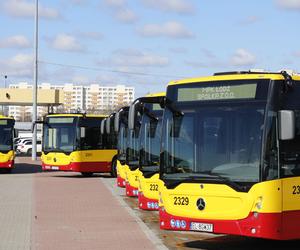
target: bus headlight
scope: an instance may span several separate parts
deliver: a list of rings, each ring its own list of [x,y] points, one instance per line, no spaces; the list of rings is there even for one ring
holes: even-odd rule
[[[258,197],[256,202],[255,207],[259,210],[263,209],[262,208],[263,199],[261,195],[260,197]]]
[[[162,206],[163,206],[163,201],[162,196],[160,191],[159,194],[159,205]]]

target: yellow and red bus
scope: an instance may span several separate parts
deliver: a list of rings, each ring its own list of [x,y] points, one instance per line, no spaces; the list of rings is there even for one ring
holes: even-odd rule
[[[118,152],[117,163],[117,186],[120,187],[125,188],[126,174],[127,169],[128,167],[126,164],[126,153],[127,145],[128,123],[128,115],[129,107],[127,106],[123,107],[116,113],[114,121],[114,130],[117,134],[118,138],[117,143]]]
[[[160,165],[160,177],[164,184],[160,188],[160,229],[208,232],[218,234],[230,234],[281,240],[300,239],[300,233],[300,94],[300,75],[289,74],[285,71],[278,73],[244,71],[240,72],[218,73],[213,76],[175,81],[168,84],[163,123]]]
[[[155,173],[158,169],[158,158],[154,155],[153,145],[148,144],[154,142],[154,140],[150,138],[155,136],[155,129],[158,123],[158,117],[161,117],[162,111],[160,103],[165,96],[165,93],[156,93],[154,94],[148,94],[147,96],[136,99],[130,107],[128,115],[128,120],[129,136],[127,144],[127,150],[126,159],[128,167],[126,174],[126,196],[138,197],[140,192],[140,208],[145,208],[148,210],[153,210],[158,208],[158,205],[154,198],[157,191],[156,186],[157,185]],[[155,145],[157,151],[160,148],[159,143]],[[145,172],[147,178],[142,177]],[[139,187],[144,190],[139,192]],[[149,130],[150,124],[153,127]],[[143,182],[140,182],[140,178],[142,178]],[[147,137],[145,137],[145,133],[147,133]],[[149,151],[153,149],[153,153]],[[153,120],[151,123],[149,119]],[[152,132],[152,135],[148,134]],[[149,205],[147,209],[147,204]]]
[[[117,149],[117,145],[118,145],[117,141],[118,139],[118,135],[114,128],[114,122],[116,113],[115,112],[111,114],[106,118],[101,121],[101,133],[104,138],[106,138],[106,144],[109,145],[114,148]],[[117,177],[117,162],[118,152],[114,157],[112,161],[111,172],[112,177]]]
[[[147,210],[158,210],[159,165],[160,144],[161,136],[161,127],[163,111],[160,105],[164,100],[166,94],[164,93],[156,93],[140,99],[141,100],[134,105],[138,105],[133,110],[138,110],[142,109],[142,113],[140,135],[139,164],[139,170],[141,173],[138,179],[139,184],[138,187],[138,205],[140,209]]]
[[[14,162],[15,154],[13,146],[14,128],[15,121],[12,117],[8,117],[0,115],[0,168],[3,172],[10,173],[12,169],[14,166]]]
[[[101,122],[106,116],[100,115],[78,114],[50,114],[45,117],[43,124],[42,156],[41,157],[43,170],[70,171],[75,172],[79,172],[84,176],[91,176],[95,173],[109,173],[114,174],[112,170],[113,161],[116,160],[117,150],[115,145],[108,140],[107,136],[101,134]]]

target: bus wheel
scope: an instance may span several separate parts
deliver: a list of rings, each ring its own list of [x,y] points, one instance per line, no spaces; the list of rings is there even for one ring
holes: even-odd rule
[[[113,159],[111,167],[111,176],[113,177],[117,177],[117,160],[115,159]]]
[[[82,176],[85,177],[89,177],[93,176],[93,173],[91,172],[81,172]]]
[[[10,168],[4,168],[3,171],[3,173],[8,174],[12,172],[12,169]]]

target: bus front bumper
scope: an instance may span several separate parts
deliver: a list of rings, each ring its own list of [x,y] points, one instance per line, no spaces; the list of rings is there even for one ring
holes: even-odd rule
[[[156,211],[159,209],[158,200],[154,199],[147,198],[142,192],[139,192],[138,195],[138,200],[139,208],[143,210]]]
[[[138,188],[136,187],[131,186],[129,183],[129,182],[126,181],[125,185],[126,191],[126,196],[133,197],[138,197]]]
[[[67,165],[53,165],[47,164],[43,162],[42,165],[42,169],[45,171],[49,171],[53,170],[58,171],[64,171],[79,172],[102,173],[111,172],[111,163],[109,162],[73,162]]]
[[[9,169],[14,168],[14,160],[9,161],[5,162],[0,162],[0,168],[2,168]]]
[[[198,219],[176,216],[171,215],[165,211],[164,207],[160,207],[159,210],[160,224],[160,228],[165,230],[182,231],[195,231],[219,234],[226,234],[246,236],[278,240],[283,240],[300,239],[300,228],[299,224],[300,216],[300,212],[298,211],[279,213],[263,213],[251,212],[246,218],[238,220],[222,220],[202,219]]]
[[[123,178],[119,175],[117,177],[117,186],[123,188],[125,187],[125,179]]]

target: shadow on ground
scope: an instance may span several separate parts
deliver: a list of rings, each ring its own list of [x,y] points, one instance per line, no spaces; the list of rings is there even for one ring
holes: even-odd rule
[[[73,174],[75,175],[64,175],[62,174],[58,175],[54,175],[50,177],[63,178],[88,178],[86,179],[91,178],[109,178],[107,179],[115,178],[108,174],[109,175],[104,174],[100,174],[96,173],[91,176],[84,176],[80,174],[76,173]],[[58,173],[57,171],[53,171],[53,172],[57,172]]]
[[[256,250],[277,249],[299,249],[300,241],[276,241],[260,239],[235,236],[219,236],[221,237],[216,237],[208,239],[205,239],[197,241],[184,242],[181,247],[189,248],[194,249],[217,250],[237,250],[241,249],[246,250],[250,250],[254,249]]]
[[[15,163],[15,167],[16,168],[12,169],[11,173],[7,173],[8,174],[31,174],[35,173],[42,172],[42,168],[41,166],[37,164],[19,163]],[[5,173],[1,173],[1,174],[5,174]]]

